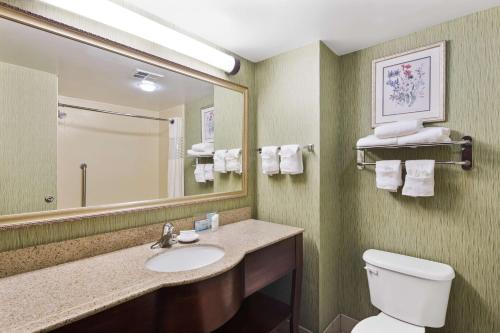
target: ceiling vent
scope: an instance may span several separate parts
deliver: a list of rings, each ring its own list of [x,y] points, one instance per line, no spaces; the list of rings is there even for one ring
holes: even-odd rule
[[[164,77],[164,75],[147,71],[141,69],[137,69],[133,77],[136,78],[143,80],[148,80],[153,81],[159,78]]]

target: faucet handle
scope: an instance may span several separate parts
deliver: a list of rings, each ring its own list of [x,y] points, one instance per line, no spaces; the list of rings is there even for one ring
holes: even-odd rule
[[[167,223],[164,224],[163,231],[163,235],[165,235],[169,233],[172,234],[175,229],[173,225],[172,224],[167,222]]]

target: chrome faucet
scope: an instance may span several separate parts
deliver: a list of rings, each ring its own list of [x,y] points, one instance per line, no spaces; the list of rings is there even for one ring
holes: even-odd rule
[[[177,243],[176,236],[173,232],[174,232],[174,226],[170,223],[166,223],[163,228],[163,232],[161,238],[155,243],[151,246],[151,250],[159,247],[162,248],[167,248],[176,243]]]

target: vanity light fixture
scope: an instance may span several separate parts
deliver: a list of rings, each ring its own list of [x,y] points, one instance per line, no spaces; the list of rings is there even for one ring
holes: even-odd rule
[[[240,60],[217,49],[176,31],[108,0],[40,0],[43,2],[101,23],[173,50],[225,71],[228,75],[235,75],[240,69]]]
[[[138,83],[138,87],[142,90],[146,92],[153,92],[157,90],[158,86],[154,82],[147,80],[143,80]]]

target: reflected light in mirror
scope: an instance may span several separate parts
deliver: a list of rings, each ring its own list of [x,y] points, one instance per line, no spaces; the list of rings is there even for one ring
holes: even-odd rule
[[[41,1],[120,30],[163,46],[223,70],[229,74],[236,74],[239,69],[239,60],[234,57],[156,22],[107,0],[41,0]]]
[[[146,92],[152,92],[156,91],[158,87],[157,86],[154,82],[146,80],[143,80],[139,82],[138,87],[142,90]]]

